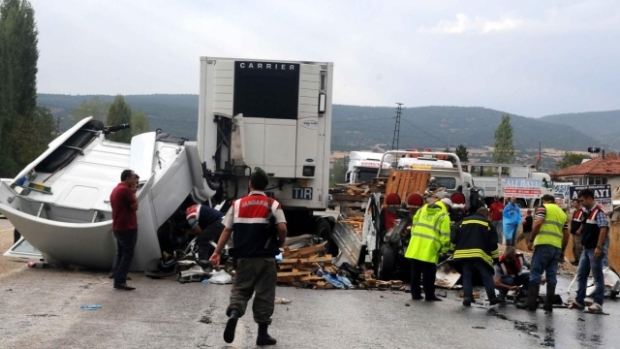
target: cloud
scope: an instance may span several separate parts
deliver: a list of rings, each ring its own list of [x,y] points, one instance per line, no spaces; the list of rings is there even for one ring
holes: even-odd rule
[[[428,31],[436,33],[449,34],[461,34],[468,33],[483,34],[495,32],[499,32],[513,30],[521,26],[524,22],[523,20],[514,18],[506,18],[499,20],[490,20],[478,17],[471,19],[466,15],[462,13],[458,13],[455,21],[440,21],[434,26],[430,30],[424,27],[420,27],[420,31],[424,32]]]

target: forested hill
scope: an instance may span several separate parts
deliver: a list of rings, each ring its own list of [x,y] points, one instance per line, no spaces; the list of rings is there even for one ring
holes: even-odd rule
[[[591,112],[581,113],[575,113],[551,115],[540,118],[541,121],[567,125],[579,130],[588,135],[596,139],[609,149],[616,150],[620,149],[620,110],[614,110],[612,111]]]
[[[403,109],[402,117],[399,148],[444,148],[448,146],[452,148],[459,144],[465,144],[469,149],[494,145],[494,133],[504,112],[478,107],[417,107]],[[395,107],[374,107],[339,105],[333,105],[332,150],[369,149],[378,144],[387,144],[391,146],[394,128]],[[198,95],[161,95],[128,95],[124,97],[134,110],[142,110],[148,114],[151,129],[162,128],[167,132],[195,140],[198,110]],[[531,152],[538,148],[539,141],[543,142],[543,147],[565,150],[582,150],[589,146],[599,145],[599,142],[569,126],[545,122],[538,119],[512,116],[511,120],[514,130],[515,145],[518,150]],[[73,109],[85,100],[89,100],[94,96],[88,95],[62,95],[40,94],[38,98],[38,105],[50,108],[55,115],[61,118],[61,129],[65,130],[72,125],[69,115]],[[99,96],[102,100],[111,102],[115,96]]]

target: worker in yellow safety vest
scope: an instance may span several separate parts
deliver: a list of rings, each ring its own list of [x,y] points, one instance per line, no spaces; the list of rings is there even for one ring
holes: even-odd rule
[[[547,289],[547,296],[543,308],[550,313],[553,309],[553,303],[557,281],[558,262],[564,260],[564,251],[568,242],[569,236],[569,232],[567,222],[567,217],[564,211],[556,205],[554,196],[547,194],[541,198],[543,205],[538,208],[536,213],[536,217],[528,244],[528,249],[534,249],[531,264],[531,268],[528,289],[528,296],[527,303],[517,305],[518,308],[523,309],[536,310],[538,306],[537,302],[541,281],[542,274],[546,273]]]
[[[444,198],[445,202],[439,200],[447,194],[441,193],[437,193],[432,197],[427,199],[429,202],[416,212],[412,223],[411,238],[405,256],[406,258],[411,259],[411,294],[413,300],[422,300],[420,285],[421,278],[423,278],[423,287],[426,301],[442,301],[435,294],[435,281],[437,265],[440,253],[448,253],[450,245],[450,218],[447,210],[446,203],[451,204],[450,199]]]

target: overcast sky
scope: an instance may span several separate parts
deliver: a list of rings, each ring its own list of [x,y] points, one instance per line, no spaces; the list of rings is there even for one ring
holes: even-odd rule
[[[198,93],[199,56],[329,61],[335,64],[334,103],[393,107],[395,102],[405,103],[405,107],[436,105],[461,106],[481,106],[533,117],[556,113],[620,109],[620,4],[617,0],[563,1],[446,1],[388,1],[317,0],[309,1],[278,0],[270,1],[126,0],[30,0],[36,12],[40,52],[38,82],[38,93],[84,94],[107,94]]]

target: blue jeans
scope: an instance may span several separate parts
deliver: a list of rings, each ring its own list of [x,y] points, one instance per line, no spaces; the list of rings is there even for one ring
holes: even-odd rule
[[[502,284],[510,286],[520,286],[524,289],[527,289],[529,284],[530,272],[526,272],[521,274],[514,277],[510,276],[501,276],[500,280]],[[503,289],[499,289],[500,295],[507,296],[508,290]]]
[[[474,271],[478,272],[481,278],[489,300],[492,300],[496,298],[495,289],[493,280],[492,267],[481,259],[475,258],[471,258],[469,259],[463,259],[461,263],[463,274],[462,284],[464,295],[464,300],[474,301],[472,285],[472,279]]]
[[[608,250],[610,243],[609,236],[610,230],[609,230],[604,243],[603,245],[603,249],[604,255],[602,259],[603,265],[603,267],[609,267]]]
[[[531,263],[530,277],[529,281],[531,285],[540,285],[543,272],[546,274],[547,283],[550,285],[557,285],[557,277],[558,263],[562,253],[560,248],[557,248],[551,245],[537,245],[535,247]]]
[[[595,249],[584,249],[580,259],[577,274],[577,281],[578,285],[576,301],[583,305],[586,294],[587,280],[591,270],[594,280],[595,290],[593,296],[593,301],[601,306],[603,303],[605,289],[603,269],[603,263],[606,253],[604,249],[601,258],[596,259],[594,256]]]

